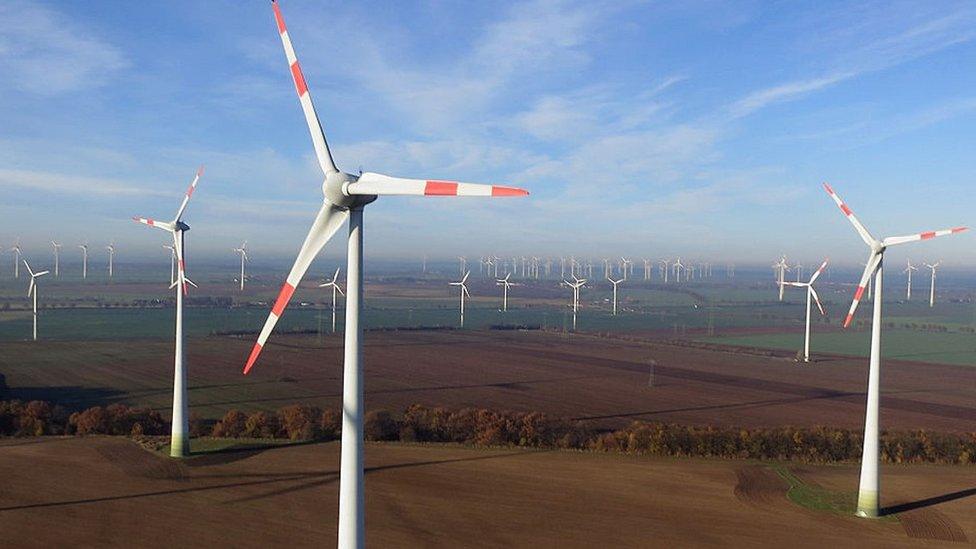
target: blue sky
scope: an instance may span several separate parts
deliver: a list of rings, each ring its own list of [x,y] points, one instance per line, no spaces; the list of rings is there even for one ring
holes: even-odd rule
[[[365,3],[283,1],[282,10],[339,168],[406,176],[515,184],[532,190],[528,200],[382,199],[367,209],[367,253],[376,257],[449,256],[461,253],[692,256],[722,261],[765,262],[784,252],[809,264],[826,254],[841,262],[860,260],[867,251],[819,186],[829,180],[877,236],[976,223],[976,3],[818,2],[477,2]],[[255,255],[291,261],[321,201],[319,173],[268,2],[13,2],[0,3],[0,229],[0,245],[20,238],[26,250],[41,250],[49,239],[119,243],[120,257],[156,254],[164,236],[130,222],[132,214],[168,218],[199,163],[208,167],[187,216],[194,250],[234,260],[230,248],[247,238]],[[941,257],[951,264],[976,264],[972,233],[904,249],[918,260]],[[344,247],[335,240],[326,251],[335,257]]]

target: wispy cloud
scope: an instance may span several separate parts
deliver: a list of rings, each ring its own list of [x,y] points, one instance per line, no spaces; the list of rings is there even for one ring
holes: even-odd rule
[[[127,67],[128,63],[121,51],[106,42],[95,37],[88,30],[59,12],[34,2],[7,1],[0,4],[0,42],[0,74],[4,75],[0,82],[0,86],[43,95],[55,95],[103,85],[117,72]]]
[[[49,192],[76,197],[84,196],[165,196],[174,194],[157,190],[147,186],[139,186],[128,182],[110,179],[71,175],[60,173],[28,170],[0,169],[0,187],[20,191],[34,191]]]

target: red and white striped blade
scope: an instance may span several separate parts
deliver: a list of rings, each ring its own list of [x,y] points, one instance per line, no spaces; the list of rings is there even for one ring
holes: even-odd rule
[[[826,316],[826,312],[821,303],[818,295],[812,285],[809,286],[809,290],[822,315],[822,316]]]
[[[204,171],[204,166],[201,165],[198,169],[194,178],[185,193],[185,195],[174,220],[174,223],[180,221],[181,218],[186,208],[188,203],[194,192],[198,182]]]
[[[277,2],[272,0],[274,15],[291,73],[310,134],[319,164],[325,174],[338,172],[332,157],[320,122],[316,112],[303,74],[288,33],[282,13]]]
[[[340,209],[332,204],[325,203],[320,210],[301,248],[294,264],[285,282],[282,287],[266,322],[247,360],[243,373],[246,375],[254,365],[266,341],[283,312],[296,288],[316,256],[337,231],[348,216],[348,211]]]
[[[933,231],[924,232],[912,235],[885,238],[881,243],[885,246],[889,246],[924,240],[960,233],[968,230],[968,227],[955,227],[955,228]]]
[[[874,238],[854,215],[852,211],[833,190],[829,184],[823,183],[824,188],[852,224],[865,243],[872,247],[876,241]]]
[[[346,192],[351,195],[394,195],[417,196],[466,196],[489,197],[522,196],[528,195],[528,192],[520,188],[488,184],[466,183],[454,181],[413,179],[393,177],[377,173],[367,172],[361,175],[357,181],[349,184],[346,188]]]
[[[174,223],[161,221],[150,218],[136,217],[132,217],[133,221],[150,226],[170,231],[175,231],[175,227]]]
[[[809,284],[812,285],[822,273],[825,269],[828,263],[829,259],[825,259],[825,260],[818,269],[812,276],[809,281]]]
[[[857,288],[848,314],[843,325],[846,329],[850,324],[870,278],[875,272],[882,258],[882,254],[873,252],[868,261]],[[882,296],[877,296],[878,300]]]

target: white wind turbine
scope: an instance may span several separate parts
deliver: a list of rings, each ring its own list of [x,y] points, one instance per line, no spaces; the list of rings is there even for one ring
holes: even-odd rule
[[[247,241],[245,240],[242,244],[240,248],[235,248],[234,251],[240,254],[241,258],[240,275],[240,291],[243,291],[245,286],[245,264],[249,259],[247,255],[246,248]],[[334,332],[334,325],[333,330]]]
[[[466,286],[466,281],[471,271],[469,271],[465,272],[461,280],[457,282],[450,282],[449,285],[459,287],[460,301],[460,326],[464,327],[464,313],[465,297],[471,297]]]
[[[33,297],[33,340],[37,341],[37,288],[36,279],[49,273],[47,270],[36,273],[33,272],[25,258],[23,262],[30,276],[30,281],[27,296],[29,298]]]
[[[675,276],[676,282],[681,283],[681,278],[682,271],[686,268],[681,262],[680,257],[675,260],[672,266],[673,271]]]
[[[579,290],[584,286],[587,281],[586,279],[580,279],[573,275],[574,282],[572,283],[564,279],[563,283],[573,289],[573,329],[576,330],[579,299]]]
[[[668,283],[670,267],[670,259],[663,259],[659,261],[663,267],[663,273],[664,283],[666,284]]]
[[[171,245],[162,245],[163,248],[170,250],[171,265],[170,278],[170,285],[173,286],[176,280],[176,263],[177,259],[176,252],[176,247]]]
[[[339,286],[337,280],[341,267],[338,266],[331,280],[319,285],[320,288],[328,287],[332,287],[332,297],[331,301],[332,317],[332,333],[335,333],[336,329],[336,317],[337,293],[346,296]]]
[[[617,303],[618,285],[626,279],[624,278],[614,280],[608,276],[607,279],[613,286],[613,306],[612,313],[615,317],[617,313]]]
[[[108,275],[110,279],[113,277],[113,269],[114,257],[116,249],[115,248],[114,243],[110,243],[106,248],[108,252],[109,256],[108,263]]]
[[[54,258],[54,275],[57,279],[60,276],[59,271],[59,264],[60,252],[62,245],[52,240],[51,243],[53,248]]]
[[[500,285],[503,286],[503,307],[502,312],[507,312],[507,303],[509,288],[513,285],[509,282],[510,274],[507,274],[504,278],[500,279],[496,279],[496,285]]]
[[[785,255],[780,258],[779,262],[773,265],[773,269],[777,269],[777,281],[779,288],[779,301],[783,301],[784,295],[784,291],[785,275],[786,271],[789,267],[786,261]]]
[[[845,328],[849,326],[869,280],[873,275],[876,295],[874,301],[872,325],[870,364],[866,407],[864,439],[858,498],[857,515],[864,517],[877,517],[879,513],[879,487],[878,472],[879,450],[879,409],[881,353],[883,259],[886,249],[891,246],[964,232],[967,227],[925,232],[907,236],[889,237],[879,240],[874,238],[854,215],[851,210],[832,189],[828,184],[824,183],[824,188],[841,210],[870,249],[870,254],[844,324]]]
[[[83,279],[87,280],[87,274],[88,252],[88,244],[86,243],[78,246],[83,252]]]
[[[930,294],[930,308],[934,307],[935,292],[934,292],[936,276],[936,271],[937,267],[941,264],[941,260],[933,264],[925,264],[931,271]]]
[[[906,297],[906,301],[910,301],[911,297],[912,285],[912,272],[918,270],[917,267],[912,265],[910,259],[908,259],[906,268],[903,272],[907,273],[907,282]]]
[[[343,416],[339,494],[338,546],[360,548],[365,545],[363,405],[362,330],[359,314],[363,299],[362,282],[363,208],[381,195],[443,196],[470,196],[491,197],[528,195],[526,191],[510,187],[461,183],[454,181],[404,179],[368,172],[356,176],[339,171],[334,162],[277,2],[272,2],[275,20],[319,164],[325,176],[322,183],[323,203],[273,308],[247,360],[244,370],[245,375],[253,367],[267,339],[313,259],[348,218],[349,222],[347,257],[347,299],[343,383]]]
[[[21,261],[22,251],[19,242],[12,247],[10,249],[14,257],[15,275],[15,279],[19,279],[19,265]]]
[[[134,221],[167,231],[172,235],[178,265],[177,280],[170,287],[176,289],[175,348],[173,398],[170,455],[175,458],[189,455],[188,405],[187,401],[186,372],[184,365],[183,334],[183,298],[188,292],[188,285],[197,286],[185,276],[185,249],[184,245],[185,233],[190,227],[182,221],[182,216],[203,172],[201,165],[186,192],[173,221],[168,222],[145,218],[133,217]]]
[[[815,271],[808,282],[787,282],[784,284],[797,287],[806,288],[807,293],[805,335],[804,352],[804,362],[809,362],[810,350],[811,326],[811,297],[815,302],[824,317],[826,313],[813,286],[814,283],[827,266],[828,260],[825,260],[817,271]]]

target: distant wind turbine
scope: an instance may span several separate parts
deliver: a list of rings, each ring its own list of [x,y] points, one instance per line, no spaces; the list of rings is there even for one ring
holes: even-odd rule
[[[335,333],[336,329],[336,317],[337,293],[346,296],[339,286],[337,280],[341,267],[338,266],[331,280],[319,285],[319,287],[332,287],[332,293],[331,305],[332,313],[332,333]]]
[[[814,283],[827,266],[828,260],[825,260],[817,271],[815,271],[808,282],[787,282],[784,284],[797,287],[806,288],[807,299],[806,306],[805,340],[804,349],[804,362],[809,362],[810,350],[811,326],[811,298],[815,301],[822,315],[827,315],[813,286]]]
[[[23,261],[30,275],[30,281],[27,296],[29,298],[33,297],[33,340],[37,341],[37,286],[36,279],[49,273],[47,270],[36,273],[33,272],[25,258]]]
[[[52,240],[51,243],[53,248],[54,258],[54,275],[57,279],[60,276],[59,271],[59,260],[60,252],[62,245]]]
[[[931,272],[930,293],[930,308],[934,306],[935,290],[934,292],[936,276],[936,271],[937,267],[941,264],[941,260],[933,264],[925,264],[926,267],[930,268]]]
[[[83,279],[87,280],[87,274],[88,252],[88,244],[86,243],[78,246],[83,252]]]
[[[908,259],[906,268],[903,272],[907,273],[906,301],[910,301],[911,297],[912,289],[912,272],[919,270],[914,266],[912,265],[910,259]]]
[[[465,283],[471,271],[467,272],[465,272],[461,280],[457,282],[450,282],[449,285],[459,287],[460,301],[460,326],[464,327],[464,311],[465,297],[471,297]]]
[[[496,279],[496,285],[500,285],[503,286],[503,307],[502,311],[507,313],[507,303],[509,288],[513,285],[509,282],[510,274],[507,274],[504,278],[500,279]]]
[[[618,285],[626,279],[623,278],[615,280],[607,276],[607,280],[612,284],[613,288],[613,301],[612,312],[613,316],[617,316],[617,303]]]
[[[247,255],[246,248],[247,241],[245,240],[242,244],[240,248],[235,248],[234,251],[240,254],[241,258],[240,275],[240,291],[243,291],[245,286],[245,264],[249,259]]]

